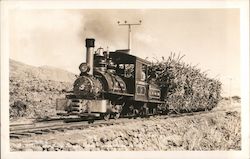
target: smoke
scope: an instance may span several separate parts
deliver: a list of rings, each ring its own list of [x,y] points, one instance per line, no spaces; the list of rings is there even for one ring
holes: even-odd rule
[[[96,46],[99,47],[99,46],[106,47],[108,46],[111,50],[123,49],[127,49],[128,30],[127,26],[119,26],[117,22],[120,21],[124,21],[126,20],[131,23],[136,23],[140,20],[143,20],[143,12],[145,11],[139,10],[91,10],[89,14],[88,11],[83,11],[84,13],[84,17],[82,22],[83,28],[79,34],[82,40],[87,37],[91,37],[96,39]],[[145,41],[143,40],[146,39],[140,36],[137,40]],[[140,32],[144,32],[141,26],[140,27]],[[136,39],[139,36],[133,36],[132,38]],[[134,29],[137,33],[137,29],[133,27],[133,31]],[[145,46],[147,45],[146,43]]]
[[[88,15],[84,17],[87,19],[87,20],[84,25],[83,37],[85,37],[92,34],[92,35],[97,36],[102,39],[112,40],[114,37],[114,22],[111,22],[111,19],[103,15],[97,14],[91,14],[93,15]]]
[[[123,38],[124,40],[122,41],[122,36],[119,36],[119,30],[117,30],[117,23],[109,15],[105,14],[101,14],[101,11],[94,11],[94,13],[88,14],[84,14],[82,25],[83,27],[79,34],[81,40],[84,41],[86,37],[87,38],[95,38],[96,40],[96,45],[97,47],[102,46],[102,47],[111,46],[112,48],[121,47],[125,44],[125,37]]]

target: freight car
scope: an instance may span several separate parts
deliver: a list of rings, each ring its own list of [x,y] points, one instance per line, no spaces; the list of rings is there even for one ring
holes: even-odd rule
[[[149,71],[150,62],[132,55],[128,53],[128,50],[118,50],[113,52],[105,51],[101,48],[98,48],[95,52],[95,39],[86,39],[86,62],[79,65],[80,74],[75,81],[73,86],[73,90],[67,94],[65,99],[57,99],[57,108],[59,115],[76,115],[82,117],[100,117],[106,120],[113,118],[117,119],[121,116],[146,116],[156,114],[163,110],[159,108],[164,102],[161,97],[161,91],[158,85],[154,83],[154,73]]]

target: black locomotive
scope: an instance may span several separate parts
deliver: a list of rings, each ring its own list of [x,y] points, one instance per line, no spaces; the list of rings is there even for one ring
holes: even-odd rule
[[[77,115],[81,117],[100,117],[107,120],[111,117],[116,119],[122,116],[144,116],[156,114],[160,111],[160,106],[164,103],[161,99],[161,91],[158,85],[154,84],[154,77],[153,73],[149,73],[149,68],[150,62],[132,55],[128,53],[128,50],[118,50],[113,52],[105,51],[101,48],[94,50],[95,44],[95,39],[86,39],[87,56],[86,63],[82,63],[79,67],[81,73],[74,83],[73,91],[67,94],[65,99],[57,99],[57,111],[64,111],[57,114],[66,115]]]

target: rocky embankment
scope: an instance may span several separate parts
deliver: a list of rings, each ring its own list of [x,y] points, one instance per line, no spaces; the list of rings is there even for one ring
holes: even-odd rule
[[[57,68],[47,67],[49,66],[43,67],[36,67],[27,65],[10,59],[10,79],[9,83],[10,105],[10,119],[12,120],[16,119],[20,117],[33,118],[56,115],[55,109],[56,99],[64,97],[66,91],[71,90],[72,84],[75,78],[74,74]]]
[[[155,117],[148,119],[137,120],[131,119],[131,122],[123,124],[94,128],[90,128],[82,130],[70,130],[63,132],[56,132],[55,134],[37,135],[33,137],[23,138],[22,140],[12,139],[10,145],[11,151],[97,151],[101,150],[108,151],[142,151],[189,150],[241,150],[241,134],[240,113],[236,111],[224,111],[222,112],[212,113],[194,116],[189,116],[173,118],[163,117]]]

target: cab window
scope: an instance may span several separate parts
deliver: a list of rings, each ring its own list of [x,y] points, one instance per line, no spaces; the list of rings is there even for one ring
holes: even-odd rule
[[[147,65],[141,63],[137,63],[136,68],[137,72],[136,73],[136,80],[146,82],[147,80],[147,68],[148,70]]]

